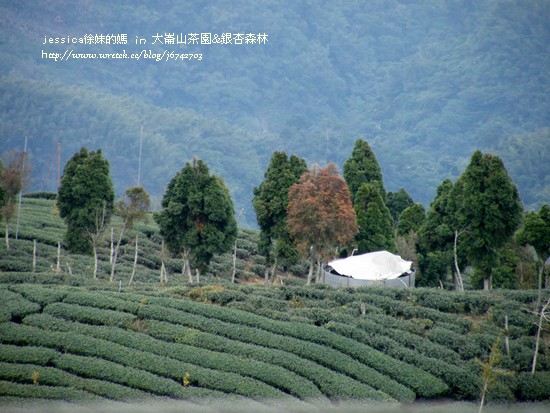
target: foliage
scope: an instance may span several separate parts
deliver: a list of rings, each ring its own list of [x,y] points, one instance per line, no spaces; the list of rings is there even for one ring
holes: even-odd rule
[[[471,162],[459,179],[459,183],[455,184],[454,189],[459,188],[458,203],[459,207],[457,216],[460,226],[467,229],[465,242],[469,259],[483,274],[484,280],[488,281],[485,287],[491,287],[491,272],[496,263],[496,250],[503,245],[515,231],[520,223],[523,208],[516,188],[507,173],[502,162],[499,157],[491,154],[483,154],[478,150],[472,155]]]
[[[298,182],[299,178],[307,169],[305,161],[293,155],[289,157],[283,152],[275,152],[272,156],[270,163],[264,175],[264,180],[258,187],[254,188],[254,197],[253,202],[257,220],[261,230],[259,249],[270,261],[274,258],[281,257],[289,263],[294,263],[297,257],[297,253],[291,242],[286,226],[286,219],[288,204],[288,193],[291,186]]]
[[[378,189],[383,201],[385,202],[386,195],[383,183],[382,173],[376,157],[373,151],[367,142],[361,139],[357,139],[351,156],[344,164],[343,175],[349,188],[353,203],[357,203],[356,197],[363,184],[368,183],[373,183]]]
[[[395,223],[397,223],[400,215],[405,209],[415,204],[413,200],[404,188],[400,188],[398,192],[388,192],[386,196],[386,204],[390,212]]]
[[[426,218],[426,215],[424,207],[421,204],[417,203],[410,206],[403,210],[399,217],[397,225],[397,234],[403,236],[409,234],[411,231],[417,233],[424,222]]]
[[[57,205],[60,215],[65,221],[67,225],[67,230],[65,238],[65,243],[68,250],[77,253],[90,254],[92,250],[92,234],[96,233],[109,219],[113,209],[114,197],[114,189],[109,173],[109,161],[103,158],[101,150],[88,152],[86,148],[82,148],[66,163],[58,195]]]
[[[359,230],[356,236],[357,246],[359,253],[369,252],[383,250],[396,251],[393,223],[389,210],[385,204],[378,185],[374,182],[369,183],[363,183],[358,190],[355,199],[354,208],[357,218]]]
[[[291,187],[289,193],[289,202],[287,214],[287,229],[304,257],[310,254],[310,279],[314,260],[320,263],[320,259],[326,259],[335,248],[343,248],[349,244],[357,232],[357,225],[356,216],[351,203],[350,194],[345,182],[338,174],[335,164],[329,164],[326,168],[314,169],[303,174],[299,182]]]
[[[131,187],[126,190],[124,199],[118,202],[115,206],[116,213],[122,217],[123,221],[128,229],[132,229],[135,221],[146,220],[151,203],[149,195],[143,187]]]
[[[201,160],[193,159],[192,163],[187,163],[170,182],[168,186],[162,201],[163,210],[154,216],[160,227],[160,231],[172,254],[176,256],[191,254],[192,262],[200,271],[204,272],[214,254],[226,252],[231,248],[237,234],[237,229],[233,204],[229,192],[221,178],[210,174],[207,165]]]

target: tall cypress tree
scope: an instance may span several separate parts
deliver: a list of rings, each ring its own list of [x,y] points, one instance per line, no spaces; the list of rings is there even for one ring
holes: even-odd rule
[[[386,204],[388,207],[392,216],[394,223],[397,223],[400,215],[405,209],[415,204],[410,196],[403,187],[399,191],[395,192],[388,192],[386,196]]]
[[[540,292],[543,287],[543,281],[544,263],[550,254],[550,207],[546,204],[540,208],[538,213],[533,211],[529,212],[525,217],[522,227],[516,235],[517,242],[523,245],[528,244],[534,248],[537,256],[538,274],[539,305],[541,299]]]
[[[237,227],[232,199],[226,186],[221,178],[210,175],[208,167],[202,160],[193,159],[191,163],[186,164],[169,183],[162,201],[163,210],[155,215],[155,219],[159,225],[161,233],[171,253],[176,256],[181,256],[184,262],[185,270],[192,282],[190,265],[194,265],[198,273],[206,270],[214,254],[223,253],[229,250],[232,246],[237,234]]]
[[[453,223],[456,218],[454,213],[453,188],[453,184],[450,179],[446,179],[437,187],[436,196],[432,202],[428,211],[424,222],[419,229],[418,252],[420,275],[418,279],[418,285],[423,286],[435,286],[445,280],[453,265],[453,253],[454,235],[455,227]]]
[[[383,201],[385,202],[386,197],[381,170],[376,157],[374,153],[367,142],[359,138],[355,144],[351,157],[345,161],[343,169],[343,176],[347,183],[354,203],[356,195],[360,187],[365,183],[374,183],[378,188]]]
[[[426,218],[425,210],[422,204],[416,203],[406,208],[399,216],[397,227],[397,235],[403,236],[409,234],[411,231],[417,233],[424,222]]]
[[[101,150],[89,152],[83,147],[79,152],[74,155],[66,164],[60,186],[57,201],[57,205],[60,215],[67,224],[67,230],[65,238],[65,243],[68,250],[75,253],[92,254],[92,235],[99,230],[98,225],[106,225],[110,217],[113,207],[115,194],[109,172],[109,163],[107,159],[103,158]]]
[[[395,251],[396,249],[393,227],[393,220],[389,211],[384,202],[378,186],[374,181],[370,183],[363,183],[356,194],[354,207],[357,217],[359,231],[356,237],[359,253],[362,253],[383,250]]]
[[[477,150],[473,155],[470,163],[457,182],[461,187],[462,198],[459,203],[457,214],[458,219],[462,226],[467,229],[465,233],[468,258],[477,270],[482,273],[484,282],[484,289],[492,289],[492,268],[496,265],[497,251],[514,233],[522,219],[523,207],[516,187],[508,175],[503,163],[498,156],[490,154],[483,154]]]
[[[270,163],[264,175],[264,180],[258,187],[254,188],[254,197],[253,202],[258,224],[261,230],[259,246],[260,253],[266,256],[268,264],[273,264],[275,269],[278,258],[290,264],[297,259],[298,253],[289,236],[286,226],[286,221],[288,202],[288,193],[291,186],[299,181],[300,176],[307,170],[306,161],[291,154],[289,158],[285,152],[275,152],[272,156]]]

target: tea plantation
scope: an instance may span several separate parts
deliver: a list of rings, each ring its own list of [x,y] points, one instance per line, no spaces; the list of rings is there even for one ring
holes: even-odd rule
[[[448,399],[477,401],[480,395],[483,366],[499,337],[500,362],[494,366],[495,379],[488,396],[491,402],[542,401],[550,399],[550,353],[548,329],[543,334],[534,376],[531,371],[537,319],[534,313],[537,291],[498,290],[487,293],[471,290],[463,294],[435,289],[402,290],[381,288],[335,289],[321,285],[306,287],[300,277],[288,277],[264,288],[258,277],[263,271],[263,258],[256,253],[256,231],[241,229],[237,243],[236,275],[239,283],[230,283],[234,263],[231,254],[215,258],[209,273],[191,285],[181,274],[181,261],[167,256],[162,250],[160,236],[153,222],[138,225],[123,238],[114,280],[110,282],[110,233],[106,234],[101,248],[98,279],[93,279],[93,257],[69,255],[57,245],[63,241],[64,227],[52,200],[25,197],[17,237],[11,234],[9,251],[4,241],[0,247],[0,403],[23,399],[34,400],[57,399],[81,402],[89,400],[183,399],[196,404],[222,399],[265,405],[288,402],[319,405],[347,400],[368,400],[406,403],[416,400]],[[139,240],[139,254],[135,283],[128,285],[133,267],[135,235]],[[159,283],[162,263],[168,271],[168,282]],[[113,222],[115,239],[121,223]],[[34,239],[36,243],[36,259],[33,264]],[[506,317],[510,328],[504,330]]]

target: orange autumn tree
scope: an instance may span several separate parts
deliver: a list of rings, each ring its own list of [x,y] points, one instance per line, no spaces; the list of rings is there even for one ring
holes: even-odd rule
[[[309,256],[310,266],[306,285],[312,284],[313,268],[316,262],[318,271],[317,277],[319,277],[320,267],[322,261],[332,256],[337,248],[347,246],[354,238],[358,230],[356,215],[352,205],[349,189],[343,178],[339,176],[337,167],[332,163],[324,168],[315,167],[302,175],[298,183],[294,184],[289,191],[289,202],[287,212],[287,229],[303,257]]]

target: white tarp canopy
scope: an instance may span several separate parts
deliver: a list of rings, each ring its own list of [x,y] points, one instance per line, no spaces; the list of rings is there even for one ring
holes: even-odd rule
[[[386,251],[379,251],[359,255],[351,256],[347,258],[335,260],[328,263],[328,265],[341,275],[347,276],[362,280],[376,280],[395,279],[411,269],[412,262],[404,260],[399,256]]]

